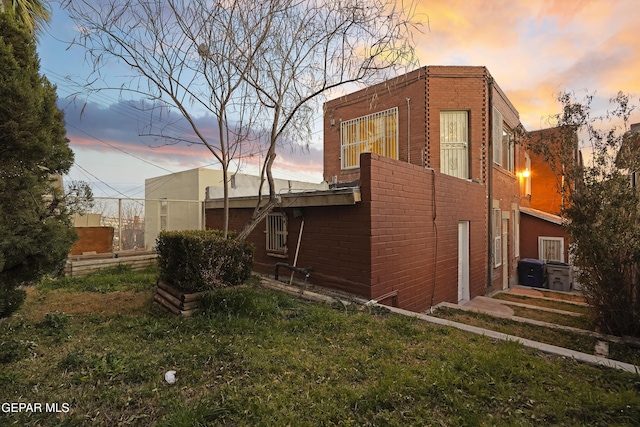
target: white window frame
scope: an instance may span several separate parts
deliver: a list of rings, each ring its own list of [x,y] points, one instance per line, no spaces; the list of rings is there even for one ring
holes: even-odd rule
[[[554,261],[565,262],[564,253],[564,238],[560,237],[540,236],[538,238],[538,259],[545,261]],[[560,242],[560,247],[559,249],[560,255],[559,259],[552,259],[544,257],[544,245],[545,241],[549,241]]]
[[[502,158],[503,116],[501,112],[494,106],[493,109],[492,137],[493,149],[493,161],[495,164],[502,165]]]
[[[502,264],[502,211],[498,208],[494,208],[492,221],[493,227],[494,251],[494,267],[500,267]]]
[[[469,179],[469,114],[467,110],[440,111],[440,167],[441,173],[464,179]]]
[[[266,228],[265,232],[266,238],[266,250],[268,255],[283,257],[287,255],[288,251],[287,242],[287,217],[285,213],[281,212],[270,212],[266,218]]]
[[[390,109],[345,121],[340,123],[341,170],[360,168],[360,154],[364,152],[371,152],[398,160],[399,139],[398,106]]]

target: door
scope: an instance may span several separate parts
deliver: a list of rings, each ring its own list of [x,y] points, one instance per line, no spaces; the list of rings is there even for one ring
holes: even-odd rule
[[[502,285],[503,289],[508,289],[509,285],[509,268],[508,245],[508,241],[509,219],[502,219],[502,275],[503,281]]]
[[[470,297],[469,282],[469,221],[460,221],[458,225],[458,303],[463,304],[469,301]]]

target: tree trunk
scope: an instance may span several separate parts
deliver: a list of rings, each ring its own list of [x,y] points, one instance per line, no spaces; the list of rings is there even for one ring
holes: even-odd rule
[[[222,230],[224,239],[227,239],[228,235],[229,221],[229,206],[228,173],[228,166],[226,162],[222,162],[223,182],[223,196],[224,200],[223,205],[223,221]]]
[[[236,238],[237,240],[244,241],[248,236],[269,213],[276,207],[278,203],[278,199],[274,197],[274,198],[268,201],[267,204],[260,208],[259,210],[255,211],[251,218],[247,222],[242,230]]]
[[[252,215],[236,238],[241,241],[245,240],[248,236],[258,225],[273,209],[279,202],[279,201],[275,193],[275,186],[271,170],[271,167],[275,160],[276,154],[274,151],[275,144],[272,144],[270,148],[262,170],[261,179],[261,184],[258,193],[258,201],[255,209]],[[264,175],[266,174],[269,187],[269,200],[266,205],[261,207],[262,197],[262,184],[264,181]]]

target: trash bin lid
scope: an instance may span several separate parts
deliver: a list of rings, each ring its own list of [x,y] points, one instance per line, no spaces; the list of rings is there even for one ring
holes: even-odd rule
[[[538,259],[524,258],[519,261],[519,264],[528,265],[543,265],[544,263],[544,261]]]
[[[558,261],[547,261],[547,265],[558,266],[567,267],[571,266],[567,263],[566,263]]]

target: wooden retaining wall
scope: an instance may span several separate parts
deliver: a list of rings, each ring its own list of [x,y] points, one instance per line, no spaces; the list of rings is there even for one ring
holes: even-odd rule
[[[68,258],[64,271],[65,276],[74,277],[85,275],[101,269],[117,266],[119,264],[130,265],[133,270],[146,268],[146,267],[157,263],[157,254],[154,252],[133,252],[131,253],[118,253],[91,255],[73,256]]]
[[[153,299],[172,313],[181,316],[190,316],[198,312],[200,308],[199,299],[204,292],[186,294],[174,288],[164,281],[159,280],[157,283],[156,292]]]

